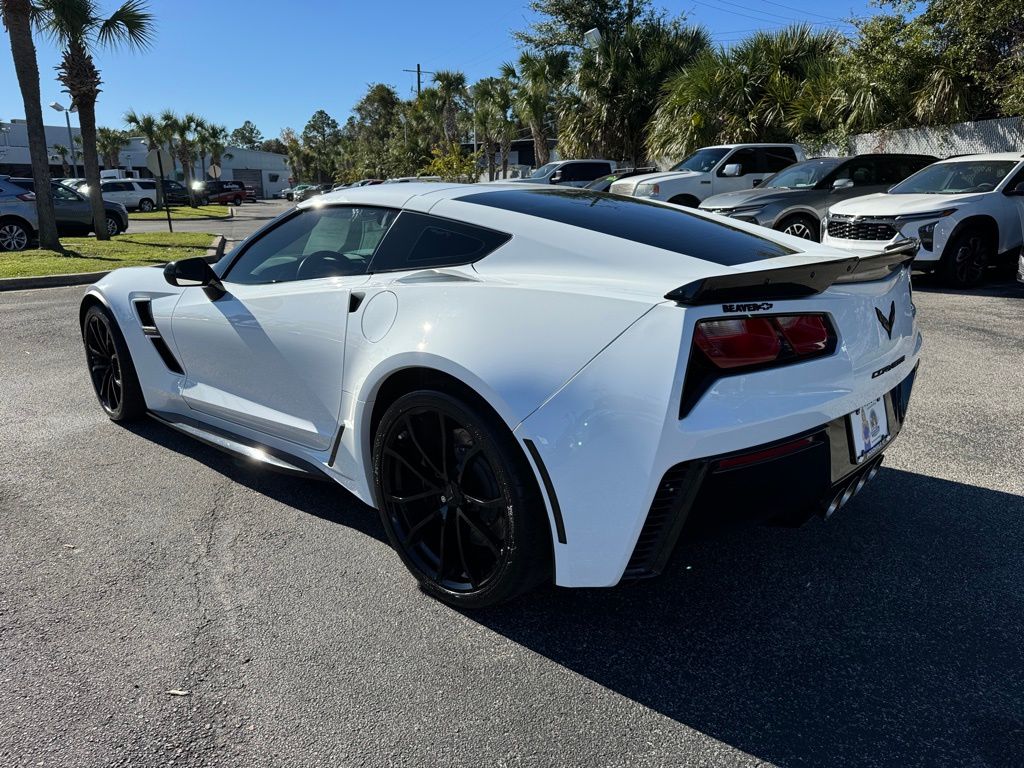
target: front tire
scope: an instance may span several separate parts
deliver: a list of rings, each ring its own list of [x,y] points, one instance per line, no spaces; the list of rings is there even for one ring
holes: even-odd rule
[[[31,234],[27,228],[19,222],[15,221],[5,221],[0,223],[0,251],[11,252],[21,251],[26,249],[31,239]]]
[[[988,266],[994,261],[995,245],[992,238],[980,228],[968,227],[956,235],[947,245],[940,262],[939,271],[943,281],[952,287],[967,288],[975,286],[981,282]]]
[[[155,207],[154,202],[148,199],[142,199],[139,203],[138,209],[142,212],[149,212],[153,211]]]
[[[385,412],[374,437],[373,462],[378,508],[390,542],[426,593],[456,608],[478,608],[507,601],[550,577],[550,532],[545,509],[535,481],[518,443],[504,424],[477,405],[437,391],[419,390],[400,397]]]
[[[95,305],[87,310],[82,323],[82,333],[88,367],[94,390],[104,411],[111,420],[117,422],[127,422],[142,416],[146,409],[140,385],[125,341],[116,323],[105,308]]]
[[[109,236],[116,236],[122,233],[122,227],[120,221],[115,217],[107,215],[105,222],[106,231]]]
[[[233,204],[236,206],[240,206],[242,204],[242,200],[241,198],[236,196],[233,200]]]
[[[775,227],[777,230],[790,235],[811,241],[818,242],[820,229],[818,222],[809,216],[803,215],[794,215],[785,219]]]
[[[697,208],[699,205],[697,198],[691,195],[679,195],[668,200],[669,203],[691,208]]]

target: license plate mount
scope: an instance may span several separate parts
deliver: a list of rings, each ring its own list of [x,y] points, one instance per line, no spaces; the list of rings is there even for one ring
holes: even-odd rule
[[[874,453],[888,441],[890,434],[884,396],[856,410],[848,415],[848,427],[850,431],[854,463],[860,464]]]

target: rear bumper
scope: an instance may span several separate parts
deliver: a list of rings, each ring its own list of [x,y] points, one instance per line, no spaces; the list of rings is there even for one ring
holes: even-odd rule
[[[873,477],[882,462],[884,450],[895,440],[903,425],[917,371],[917,367],[884,396],[890,432],[888,440],[859,462],[854,460],[848,418],[843,416],[811,430],[738,452],[713,456],[678,464],[665,473],[623,576],[624,580],[657,576],[668,562],[687,520],[694,517],[713,518],[716,523],[740,521],[799,525],[816,515],[828,518],[848,502]]]

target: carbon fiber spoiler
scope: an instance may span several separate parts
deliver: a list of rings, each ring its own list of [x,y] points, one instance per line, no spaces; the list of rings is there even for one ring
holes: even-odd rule
[[[919,245],[916,240],[906,239],[886,247],[880,254],[766,270],[745,272],[704,278],[678,287],[665,295],[666,299],[685,305],[696,305],[729,302],[780,300],[800,298],[820,293],[835,283],[864,282],[884,278],[911,262],[916,255]]]

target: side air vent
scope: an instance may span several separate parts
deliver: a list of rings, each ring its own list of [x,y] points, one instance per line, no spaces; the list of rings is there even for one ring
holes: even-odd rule
[[[692,506],[707,468],[706,461],[693,461],[679,464],[669,469],[662,478],[630,560],[623,575],[623,579],[649,578],[658,575],[666,565]]]
[[[152,310],[150,299],[137,299],[133,301],[144,334],[149,337],[154,347],[167,369],[176,374],[181,375],[185,372],[162,337],[156,325]]]

